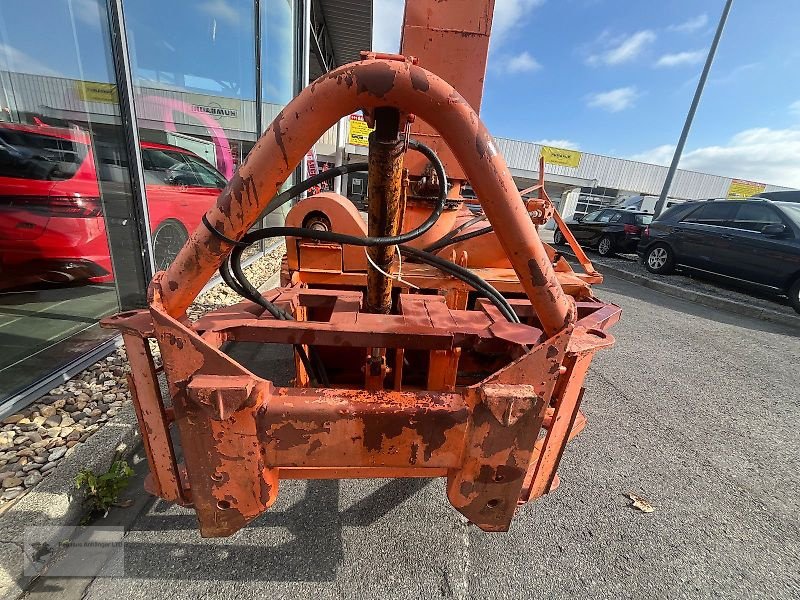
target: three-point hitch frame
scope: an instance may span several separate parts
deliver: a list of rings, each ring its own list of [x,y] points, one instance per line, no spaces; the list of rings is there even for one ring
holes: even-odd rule
[[[534,221],[490,135],[468,103],[445,81],[404,58],[367,55],[363,61],[340,67],[311,84],[277,116],[207,215],[170,267],[154,277],[149,290],[149,309],[118,314],[103,324],[121,330],[132,369],[130,384],[151,472],[147,485],[154,495],[195,508],[203,536],[228,536],[262,513],[276,500],[280,479],[399,477],[446,477],[449,502],[470,521],[486,531],[507,531],[518,505],[550,491],[557,483],[556,469],[566,445],[586,424],[580,408],[585,374],[595,352],[614,343],[606,331],[619,317],[618,307],[596,300],[587,284],[600,276],[578,277],[563,259],[540,241]],[[386,277],[399,260],[392,247],[370,249],[371,262],[357,277],[343,268],[344,244],[313,242],[288,235],[289,256],[300,262],[285,277],[285,286],[263,293],[263,300],[292,318],[279,318],[252,301],[209,313],[192,323],[185,310],[257,219],[311,146],[342,116],[360,109],[403,121],[412,113],[437,130],[467,175],[507,259],[505,303],[514,312],[511,320],[489,298],[476,298],[473,289],[433,266],[405,261],[402,281]],[[403,172],[391,142],[394,124],[381,151],[371,143],[369,236],[397,236],[404,228]],[[295,349],[295,387],[280,387],[256,375],[225,353],[235,341],[292,345]],[[303,256],[319,257],[330,250],[337,259],[304,280]],[[159,347],[170,398],[162,397],[150,342]],[[326,383],[312,380],[300,352],[325,364]],[[315,202],[319,212],[349,211],[324,195],[299,202]]]

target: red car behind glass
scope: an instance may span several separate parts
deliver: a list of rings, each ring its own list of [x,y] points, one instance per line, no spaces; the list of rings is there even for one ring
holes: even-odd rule
[[[127,164],[110,147],[91,144],[88,135],[82,130],[2,123],[0,129],[0,288],[39,282],[64,283],[79,280],[100,282],[113,280],[112,268],[105,221],[95,165],[100,165],[103,182],[109,181],[111,185]],[[210,165],[189,151],[173,146],[144,142],[141,146],[156,269],[163,269],[171,261],[226,183],[225,178]]]

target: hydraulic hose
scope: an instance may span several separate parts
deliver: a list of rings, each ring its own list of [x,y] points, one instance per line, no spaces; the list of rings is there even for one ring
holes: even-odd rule
[[[460,242],[465,241],[484,235],[493,231],[492,225],[484,228],[467,233],[462,235],[440,240],[426,247],[425,250],[429,252],[435,252],[446,247]]]
[[[489,283],[468,269],[426,251],[407,246],[400,246],[401,254],[415,258],[420,261],[435,267],[467,283],[479,292],[483,292],[498,309],[506,319],[513,323],[520,323],[520,320],[505,297]]]
[[[368,247],[391,245],[398,245],[401,253],[433,266],[463,281],[487,297],[510,322],[520,323],[519,319],[505,298],[491,285],[467,269],[428,252],[400,245],[425,234],[437,221],[445,208],[447,192],[447,179],[444,167],[435,151],[418,141],[410,139],[409,147],[423,154],[431,162],[439,181],[439,191],[434,209],[427,219],[415,229],[397,236],[379,237],[358,237],[345,234],[292,227],[271,227],[249,232],[238,241],[230,240],[211,226],[205,216],[202,221],[213,234],[234,245],[231,255],[221,264],[219,271],[223,281],[237,293],[264,308],[276,319],[289,320],[293,317],[264,298],[246,277],[241,264],[242,255],[246,248],[260,240],[282,236],[291,236]],[[367,163],[355,163],[330,169],[304,180],[273,198],[263,213],[268,214],[298,195],[318,184],[346,173],[367,170]],[[329,383],[323,364],[314,348],[310,348],[308,356],[302,346],[296,345],[295,349],[309,374],[324,385]],[[471,222],[450,233],[450,238],[444,238],[434,245],[454,243],[475,236],[478,232],[456,237],[451,236],[470,224]]]

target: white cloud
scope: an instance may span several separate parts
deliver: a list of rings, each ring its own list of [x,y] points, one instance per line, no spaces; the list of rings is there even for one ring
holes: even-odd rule
[[[0,69],[8,71],[53,76],[60,75],[52,69],[36,59],[8,44],[0,43]]]
[[[656,67],[672,67],[697,64],[703,62],[706,57],[706,52],[702,50],[696,51],[687,51],[663,55],[659,59],[655,64]]]
[[[74,0],[69,4],[74,11],[76,17],[85,24],[94,27],[98,27],[101,22],[100,4],[95,0]]]
[[[644,51],[646,47],[653,43],[657,37],[653,31],[649,30],[643,30],[624,38],[618,38],[612,42],[612,45],[601,53],[590,55],[586,62],[591,66],[605,65],[617,65],[633,61]],[[601,35],[601,40],[607,37],[607,35]]]
[[[400,49],[400,41],[405,0],[374,0],[373,7],[373,21],[372,50],[378,52],[397,53]]]
[[[789,105],[789,112],[794,115],[800,117],[800,100],[798,100]]]
[[[665,144],[630,156],[629,159],[632,160],[647,163],[667,166],[671,163],[675,149],[674,145]]]
[[[535,140],[533,143],[541,145],[546,146],[563,149],[580,150],[580,144],[564,139],[542,139],[540,140]]]
[[[703,14],[690,18],[684,22],[668,27],[669,30],[684,33],[691,33],[700,29],[701,29],[707,25],[709,19],[707,14]]]
[[[198,6],[202,11],[219,20],[224,21],[230,24],[235,25],[240,22],[241,16],[237,9],[230,5],[227,0],[207,0]]]
[[[763,128],[755,128],[740,132],[731,138],[728,144],[702,147],[684,153],[680,163],[681,168],[731,177],[800,188],[800,128],[775,129]],[[631,159],[658,164],[667,165],[671,162],[674,146],[663,145],[630,157]]]
[[[720,85],[731,84],[731,83],[739,85],[756,75],[748,75],[744,77],[747,72],[756,71],[762,68],[762,64],[758,62],[741,64],[734,68],[727,73],[718,77],[712,75],[712,76],[709,80],[709,84]]]
[[[517,55],[499,58],[500,62],[498,67],[508,73],[516,74],[526,72],[532,72],[541,69],[541,65],[529,52],[525,51]]]
[[[619,112],[625,110],[634,106],[636,99],[641,95],[635,86],[630,86],[603,92],[595,93],[588,96],[587,101],[587,106],[594,108],[598,108],[612,112]]]
[[[513,30],[521,28],[528,20],[533,10],[544,3],[545,0],[496,0],[492,24],[491,41],[492,47],[496,48],[501,45]]]

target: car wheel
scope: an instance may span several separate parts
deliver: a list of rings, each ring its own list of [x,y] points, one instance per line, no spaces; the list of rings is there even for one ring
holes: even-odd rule
[[[561,246],[566,244],[566,240],[563,234],[560,230],[556,229],[553,236],[553,240],[555,245],[557,245]]]
[[[605,257],[610,256],[614,253],[613,242],[612,238],[608,236],[603,236],[599,241],[597,250],[600,255]]]
[[[188,239],[188,234],[185,228],[179,221],[172,219],[168,219],[159,224],[152,236],[153,254],[156,270],[161,271],[166,270],[176,257]]]
[[[793,283],[788,293],[789,301],[792,307],[796,312],[800,313],[800,277]]]
[[[657,244],[650,247],[646,252],[644,256],[644,263],[648,271],[657,274],[668,274],[672,272],[674,268],[674,255],[672,251],[668,246],[661,244]]]

